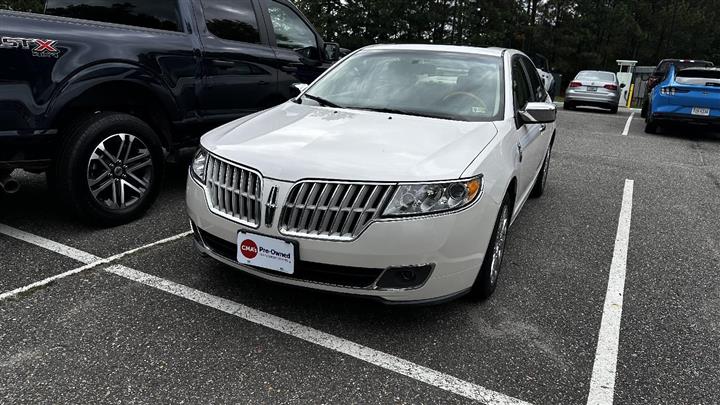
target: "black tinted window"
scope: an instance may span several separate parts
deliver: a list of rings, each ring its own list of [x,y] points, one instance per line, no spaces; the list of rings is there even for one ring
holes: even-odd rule
[[[530,100],[530,90],[527,79],[519,59],[515,59],[512,63],[512,80],[514,104],[515,109],[518,110],[522,109]]]
[[[276,38],[277,46],[292,49],[297,49],[313,47],[317,47],[316,39],[314,33],[302,19],[291,9],[285,5],[270,1],[268,9]]]
[[[251,0],[204,0],[202,1],[207,28],[214,35],[220,38],[230,40],[251,43],[260,43],[260,38],[256,16],[252,5]]]
[[[177,8],[177,0],[154,0],[150,1],[144,0],[47,0],[45,14],[83,19],[96,21],[122,24],[150,28],[175,31],[179,31],[179,16]]]
[[[532,101],[542,102],[546,100],[546,95],[544,85],[537,72],[536,68],[529,59],[521,58],[530,79],[530,86],[532,90]]]

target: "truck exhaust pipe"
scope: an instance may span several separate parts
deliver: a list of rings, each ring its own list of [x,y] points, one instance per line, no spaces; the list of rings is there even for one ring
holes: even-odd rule
[[[13,194],[18,192],[20,188],[20,183],[8,174],[0,174],[0,191],[4,192],[8,194]]]

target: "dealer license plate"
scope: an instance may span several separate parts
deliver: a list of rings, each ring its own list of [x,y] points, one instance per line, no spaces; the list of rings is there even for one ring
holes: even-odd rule
[[[293,274],[295,262],[295,247],[292,243],[279,239],[251,233],[240,231],[237,236],[237,261],[242,264],[246,264],[262,268],[287,274]]]
[[[693,107],[692,110],[692,115],[705,116],[709,116],[710,114],[710,110],[709,108]]]

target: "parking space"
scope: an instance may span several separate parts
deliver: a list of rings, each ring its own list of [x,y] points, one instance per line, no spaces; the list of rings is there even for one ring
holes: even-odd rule
[[[464,299],[432,307],[386,307],[375,303],[274,285],[225,267],[195,252],[189,235],[184,200],[185,164],[170,164],[162,196],[146,217],[132,224],[111,229],[92,229],[79,224],[56,206],[40,175],[22,175],[23,187],[18,194],[0,197],[1,223],[104,259],[179,234],[177,239],[143,249],[0,302],[0,374],[7,383],[0,385],[0,396],[11,402],[84,402],[443,403],[586,403],[590,389],[613,257],[626,179],[634,182],[625,280],[614,392],[614,403],[720,403],[720,281],[717,276],[720,265],[720,135],[692,129],[647,136],[638,113],[630,119],[627,136],[622,136],[632,112],[625,110],[616,115],[590,110],[561,111],[547,191],[541,199],[529,201],[511,229],[500,285],[492,299],[479,303]],[[1,293],[83,266],[82,262],[0,233]],[[150,275],[134,280],[105,271],[118,265]]]

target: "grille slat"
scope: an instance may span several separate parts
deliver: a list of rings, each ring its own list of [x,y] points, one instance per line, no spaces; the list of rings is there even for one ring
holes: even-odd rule
[[[211,210],[216,213],[234,218],[243,223],[253,226],[258,226],[260,222],[261,202],[261,180],[258,174],[251,171],[218,159],[213,156],[209,156],[206,183],[208,198]]]
[[[358,236],[369,224],[380,216],[383,207],[394,191],[395,186],[390,184],[360,184],[321,182],[303,182],[295,185],[290,191],[281,215],[280,229],[282,233],[290,235],[335,240],[351,240]]]

